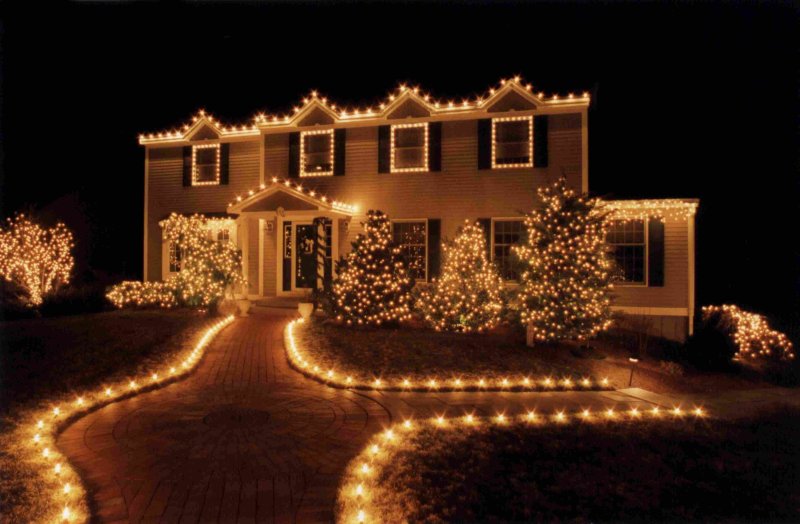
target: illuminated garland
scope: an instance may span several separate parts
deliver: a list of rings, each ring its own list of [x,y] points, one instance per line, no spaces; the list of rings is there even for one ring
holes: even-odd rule
[[[569,339],[584,340],[592,337],[611,326],[610,295],[613,263],[607,250],[606,240],[607,224],[605,215],[596,209],[599,200],[580,195],[568,188],[564,177],[551,184],[538,189],[538,194],[544,206],[526,215],[525,224],[528,232],[526,244],[513,248],[524,265],[519,293],[521,301],[521,322],[531,330],[534,342],[543,342]]]
[[[745,311],[734,305],[722,305],[720,306],[706,306],[702,308],[702,314],[704,321],[709,321],[712,317],[717,316],[722,320],[724,327],[732,331],[731,335],[738,350],[735,356],[737,358],[750,360],[760,358],[779,360],[794,360],[793,343],[784,334],[771,328],[766,318],[762,315]]]
[[[0,229],[0,277],[19,286],[27,295],[26,299],[29,306],[36,307],[42,304],[44,297],[60,285],[69,283],[74,261],[71,251],[74,246],[72,232],[62,223],[58,223],[54,228],[45,229],[33,222],[23,214],[19,214],[12,218],[6,219],[5,227]]]
[[[316,91],[311,91],[310,95],[302,99],[302,104],[293,107],[291,114],[272,114],[260,113],[254,116],[251,124],[239,125],[226,125],[202,109],[187,123],[176,129],[154,133],[139,134],[139,143],[143,144],[186,139],[199,125],[206,124],[221,136],[257,136],[262,128],[287,126],[294,120],[313,107],[319,107],[337,120],[346,121],[385,117],[405,100],[410,99],[421,105],[432,114],[444,114],[471,111],[484,110],[507,92],[514,91],[522,93],[538,106],[552,106],[575,105],[584,107],[588,106],[590,99],[588,91],[578,95],[570,93],[565,96],[554,94],[548,96],[543,92],[535,92],[531,83],[525,83],[518,75],[508,79],[502,79],[499,84],[473,99],[449,100],[437,100],[417,86],[411,87],[401,84],[386,97],[384,101],[372,106],[361,108],[340,108]]]
[[[323,368],[304,353],[297,344],[294,332],[295,326],[304,323],[304,319],[300,318],[289,322],[284,330],[284,342],[287,358],[292,367],[306,376],[332,387],[367,390],[394,391],[560,391],[576,390],[581,391],[610,389],[609,378],[604,378],[598,382],[586,377],[573,377],[567,376],[559,377],[545,376],[538,378],[527,375],[514,377],[509,376],[498,379],[462,374],[449,378],[433,376],[412,381],[409,377],[393,381],[384,379],[374,374],[372,377],[347,375],[331,368]]]
[[[418,305],[426,320],[430,324],[438,331],[442,330],[462,332],[481,331],[492,329],[500,322],[503,304],[501,298],[503,282],[495,266],[487,259],[485,233],[479,225],[465,221],[464,225],[459,229],[454,240],[442,246],[444,258],[441,280],[434,281],[431,290],[422,291]]]
[[[245,281],[242,274],[241,255],[232,242],[219,242],[209,235],[209,220],[199,215],[185,216],[174,213],[163,223],[165,241],[175,245],[181,251],[180,271],[159,282],[126,281],[112,287],[106,297],[117,307],[134,306],[156,306],[168,308],[180,305],[195,307],[206,307],[214,304],[222,299],[227,289],[237,285],[244,285]]]
[[[379,326],[388,322],[407,320],[411,318],[410,301],[410,293],[414,283],[398,248],[393,241],[392,226],[387,216],[380,211],[368,210],[366,223],[362,223],[364,230],[352,244],[352,250],[337,265],[337,277],[332,284],[332,311],[338,320],[350,325],[364,325]]]
[[[79,475],[68,462],[67,458],[58,451],[56,444],[58,434],[65,426],[90,412],[103,406],[162,386],[188,374],[200,360],[204,352],[217,333],[233,321],[234,316],[228,316],[209,327],[191,351],[170,365],[165,363],[161,373],[155,370],[121,383],[104,385],[75,395],[74,402],[54,403],[51,408],[40,410],[30,415],[31,424],[20,427],[16,432],[20,437],[20,441],[25,444],[23,455],[17,459],[35,473],[36,483],[53,494],[41,501],[48,522],[61,522],[65,521],[88,522],[90,518],[86,497],[86,493]]]
[[[671,409],[663,409],[656,406],[648,410],[641,410],[635,407],[625,411],[617,411],[612,406],[596,413],[586,409],[573,413],[562,410],[549,414],[540,414],[533,410],[514,416],[505,415],[505,411],[498,412],[494,417],[479,417],[473,412],[451,417],[441,414],[427,419],[415,420],[409,418],[395,424],[375,435],[362,452],[349,463],[340,484],[337,503],[337,523],[373,523],[384,522],[387,515],[402,522],[403,517],[394,514],[386,505],[389,498],[388,488],[378,483],[383,469],[391,467],[395,454],[401,451],[407,440],[416,432],[425,428],[432,428],[443,431],[474,431],[483,425],[489,424],[499,426],[523,425],[533,427],[549,424],[590,423],[602,421],[617,422],[648,419],[675,420],[690,416],[701,418],[707,417],[707,412],[701,407],[697,406],[690,410],[676,406]]]

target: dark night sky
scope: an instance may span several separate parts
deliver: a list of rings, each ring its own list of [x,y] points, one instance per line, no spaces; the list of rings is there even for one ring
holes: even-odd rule
[[[700,197],[698,228],[698,304],[730,301],[779,316],[782,324],[798,324],[798,132],[798,11],[789,4],[566,4],[440,5],[411,3],[383,5],[183,5],[179,6],[70,4],[28,12],[10,12],[6,2],[2,18],[2,160],[0,216],[25,208],[56,209],[68,221],[76,221],[75,203],[80,201],[92,229],[79,239],[93,267],[114,274],[141,275],[143,151],[135,142],[138,132],[161,130],[182,123],[201,106],[228,122],[246,122],[257,110],[286,111],[313,88],[340,103],[375,101],[402,81],[410,81],[444,97],[478,94],[503,77],[519,74],[545,92],[591,91],[594,100],[590,111],[590,187],[595,193],[617,197]]]

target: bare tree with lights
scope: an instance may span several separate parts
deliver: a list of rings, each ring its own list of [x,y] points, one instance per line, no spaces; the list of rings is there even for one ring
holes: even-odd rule
[[[57,289],[61,285],[69,283],[71,272],[74,265],[72,250],[74,246],[72,233],[62,222],[51,228],[45,229],[23,214],[19,214],[12,218],[8,218],[4,227],[0,229],[0,276],[18,287],[23,293],[23,300],[29,307],[37,307],[41,305],[45,296]]]
[[[426,319],[435,329],[460,332],[484,331],[494,327],[500,322],[502,306],[501,291],[503,287],[503,282],[494,264],[489,261],[486,252],[486,243],[484,229],[466,220],[464,225],[459,229],[454,240],[444,245],[444,260],[441,278],[433,283],[431,290],[423,292],[420,298],[420,308]]]
[[[360,234],[352,244],[352,251],[337,263],[337,278],[333,281],[331,289],[332,298],[329,307],[337,319],[349,325],[364,325],[377,326],[409,319],[411,291],[414,283],[398,246],[394,243],[391,224],[387,216],[381,211],[370,210],[367,215],[367,220],[363,225],[364,232]]]
[[[528,234],[526,243],[515,248],[524,268],[521,278],[520,295],[521,321],[529,329],[529,339],[534,343],[571,339],[584,340],[592,337],[611,326],[611,311],[610,307],[613,272],[613,263],[606,244],[607,214],[599,209],[597,199],[580,194],[568,187],[564,177],[537,191],[543,207],[533,210],[525,219]]]

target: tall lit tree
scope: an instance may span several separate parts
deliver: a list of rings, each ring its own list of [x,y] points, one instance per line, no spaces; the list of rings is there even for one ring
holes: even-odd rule
[[[364,231],[352,244],[352,251],[337,264],[337,277],[331,285],[332,299],[330,306],[337,318],[349,325],[370,325],[377,326],[410,318],[410,293],[415,281],[410,275],[399,248],[393,241],[392,226],[387,216],[380,211],[369,210],[366,223],[362,223]]]
[[[23,214],[19,214],[12,218],[8,218],[4,227],[0,229],[0,276],[18,286],[25,294],[25,300],[29,306],[37,307],[42,303],[45,296],[62,284],[68,284],[74,261],[71,251],[74,246],[72,233],[63,223],[59,223],[54,227],[46,229],[35,223]]]
[[[499,323],[502,306],[501,293],[503,282],[495,266],[486,257],[486,244],[484,230],[478,225],[465,221],[464,225],[459,229],[454,240],[443,246],[444,261],[441,278],[433,283],[431,290],[422,293],[419,306],[426,319],[435,329],[460,332],[483,331],[494,327]]]
[[[219,242],[210,235],[207,219],[199,215],[185,216],[174,213],[164,222],[164,235],[166,240],[174,245],[181,254],[180,271],[172,275],[162,282],[145,282],[127,281],[114,286],[107,295],[110,301],[119,307],[123,307],[127,305],[171,307],[177,305],[193,307],[205,307],[214,305],[222,299],[227,291],[234,287],[245,283],[242,271],[241,254],[232,242]]]
[[[585,340],[608,328],[611,323],[610,298],[613,264],[605,241],[607,228],[606,214],[598,208],[598,200],[582,195],[567,187],[566,180],[562,178],[552,184],[539,189],[538,193],[542,206],[529,213],[524,221],[528,230],[527,243],[515,248],[524,268],[521,278],[520,295],[520,315],[534,343],[568,339]]]

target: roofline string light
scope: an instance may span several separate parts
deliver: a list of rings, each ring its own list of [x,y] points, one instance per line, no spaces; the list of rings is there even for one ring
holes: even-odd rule
[[[415,382],[406,377],[393,382],[383,379],[376,374],[372,377],[360,377],[346,374],[320,365],[305,355],[298,346],[294,331],[296,326],[305,322],[302,317],[288,322],[284,332],[285,351],[290,365],[303,374],[318,381],[333,387],[352,389],[392,391],[461,391],[465,390],[486,391],[552,391],[573,390],[582,391],[611,389],[608,377],[596,382],[588,377],[550,377],[532,378],[528,376],[513,377],[509,376],[496,380],[485,377],[460,375],[449,379],[435,376],[431,376]]]
[[[610,220],[630,220],[657,219],[662,221],[669,220],[685,220],[695,217],[699,201],[690,199],[644,199],[642,200],[603,200],[601,205],[610,212],[609,216]]]
[[[42,502],[46,507],[46,513],[53,516],[47,520],[84,522],[90,520],[85,502],[86,494],[80,477],[70,465],[67,457],[59,452],[56,443],[60,430],[66,423],[71,422],[102,406],[146,392],[186,375],[198,364],[208,346],[218,333],[236,318],[232,315],[218,321],[206,329],[192,350],[174,362],[164,364],[162,373],[151,371],[142,376],[113,384],[106,384],[75,396],[74,402],[63,403],[36,413],[29,428],[20,427],[24,443],[33,458],[27,461],[45,485],[53,480],[58,487],[51,497],[45,497]]]
[[[583,107],[588,106],[590,99],[588,91],[578,95],[570,93],[565,96],[554,94],[548,96],[543,92],[535,92],[532,85],[523,81],[519,75],[500,81],[499,85],[490,88],[483,94],[467,99],[443,101],[423,92],[419,86],[410,87],[402,83],[381,102],[376,105],[363,108],[341,108],[314,90],[287,114],[274,114],[258,113],[252,119],[252,123],[247,125],[225,125],[202,109],[192,117],[192,121],[175,129],[154,133],[139,134],[140,145],[185,140],[199,123],[207,123],[220,137],[257,136],[263,129],[290,126],[294,120],[312,106],[320,107],[337,119],[343,121],[354,121],[384,118],[408,97],[423,105],[432,115],[484,110],[507,91],[516,90],[527,95],[535,104],[545,106],[555,106],[574,105]]]
[[[236,196],[235,202],[228,202],[228,208],[243,204],[256,197],[262,192],[276,186],[281,186],[296,192],[305,197],[314,199],[318,201],[325,207],[348,214],[352,214],[358,211],[358,206],[332,199],[319,193],[315,190],[306,188],[299,182],[293,183],[292,180],[275,177],[270,178],[270,184],[262,183],[258,189],[249,189],[245,196],[240,195]]]
[[[641,409],[635,406],[628,411],[616,410],[612,407],[596,412],[586,409],[570,413],[565,409],[557,410],[550,414],[541,414],[532,409],[511,417],[505,410],[497,411],[493,417],[480,417],[471,412],[449,417],[443,414],[420,420],[408,419],[394,424],[373,436],[358,455],[350,462],[340,483],[337,506],[343,509],[336,521],[346,523],[361,523],[382,522],[387,509],[380,507],[381,494],[385,488],[380,485],[381,470],[392,465],[394,452],[400,450],[404,441],[416,432],[427,427],[442,431],[474,431],[482,426],[489,425],[508,427],[515,425],[530,426],[548,424],[556,424],[608,422],[615,423],[653,419],[665,421],[674,421],[689,418],[707,418],[709,413],[701,406],[694,406],[691,410],[676,406],[671,409],[662,409],[657,406],[647,409]]]

